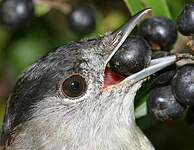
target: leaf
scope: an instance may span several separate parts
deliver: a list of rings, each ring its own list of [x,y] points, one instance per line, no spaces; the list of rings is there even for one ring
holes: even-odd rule
[[[145,98],[144,102],[139,105],[135,110],[135,118],[137,119],[146,115],[147,115],[147,109],[146,102],[146,98]]]
[[[175,0],[168,0],[166,1],[169,7],[169,9],[172,15],[174,21],[176,21],[178,15],[181,11],[183,8],[185,4],[185,1],[183,0],[177,0],[179,1]]]
[[[36,4],[35,7],[35,16],[39,16],[37,17],[45,15],[46,14],[50,11],[51,8],[49,6],[41,4]]]
[[[154,16],[164,16],[168,18],[172,19],[172,16],[169,10],[166,0],[142,0],[142,3],[147,7],[153,8],[152,9],[151,14]]]
[[[141,0],[125,0],[123,1],[127,4],[126,5],[128,8],[131,14],[132,15],[133,15],[140,11],[144,8],[142,2],[141,4]]]
[[[164,16],[169,18],[172,19],[172,15],[171,14],[168,6],[166,0],[125,0],[123,1],[127,4],[126,5],[131,13],[131,15],[133,15],[145,8],[152,8],[151,14],[154,16]]]
[[[143,83],[141,87],[137,92],[135,98],[135,115],[136,119],[144,116],[147,115],[147,104],[146,106],[147,99],[151,90],[154,86],[153,81],[151,80],[147,80],[147,81]]]

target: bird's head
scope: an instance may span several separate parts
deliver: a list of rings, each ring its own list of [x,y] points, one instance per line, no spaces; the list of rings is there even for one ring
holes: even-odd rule
[[[22,136],[28,133],[35,138],[47,139],[46,136],[61,140],[65,138],[71,142],[77,143],[83,140],[91,140],[91,137],[95,137],[100,139],[100,135],[109,136],[112,129],[119,130],[122,126],[126,126],[130,128],[131,125],[135,125],[134,117],[133,104],[134,97],[143,80],[144,79],[153,73],[171,64],[175,61],[174,57],[167,58],[165,63],[159,63],[155,61],[151,61],[151,66],[137,73],[125,78],[110,72],[110,70],[106,67],[108,62],[121,46],[131,31],[137,23],[150,9],[145,9],[134,16],[125,24],[113,33],[108,33],[98,38],[82,40],[78,42],[73,42],[57,48],[38,60],[25,71],[17,82],[12,95],[9,100],[6,111],[3,127],[3,134],[8,135],[11,130],[18,126],[21,127]],[[39,137],[35,135],[39,133]]]

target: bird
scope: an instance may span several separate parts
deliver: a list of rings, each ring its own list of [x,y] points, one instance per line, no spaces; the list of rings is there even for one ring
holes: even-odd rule
[[[96,38],[84,39],[66,44],[56,48],[39,59],[25,70],[18,80],[8,101],[5,112],[0,142],[0,149],[3,150],[154,150],[154,147],[138,126],[136,125],[134,113],[134,97],[144,81],[152,74],[172,64],[176,61],[176,56],[170,56],[163,58],[150,61],[150,65],[144,69],[125,78],[107,86],[105,72],[108,62],[118,50],[136,25],[151,9],[147,8],[139,12],[133,16],[124,24],[115,31],[106,33]]]

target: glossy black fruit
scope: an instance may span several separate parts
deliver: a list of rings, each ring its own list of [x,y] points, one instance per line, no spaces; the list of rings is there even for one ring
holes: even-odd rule
[[[12,27],[20,27],[24,25],[30,21],[34,15],[34,6],[32,2],[32,0],[5,0],[1,2],[0,7],[0,19],[1,23],[5,24]]]
[[[187,4],[180,13],[177,19],[177,23],[178,29],[182,34],[187,36],[192,35],[194,34],[194,2],[190,2],[192,3]]]
[[[155,73],[156,77],[155,76],[154,82],[155,84],[160,85],[169,84],[169,83],[174,76],[176,72],[176,65],[172,65],[168,67],[163,69],[160,71]],[[153,51],[152,54],[152,59],[155,59],[168,56],[170,55],[170,53],[166,51]]]
[[[110,61],[110,66],[113,71],[122,75],[123,76],[128,76],[141,70],[146,67],[149,63],[151,59],[151,48],[147,42],[147,41],[140,37],[129,37],[124,43],[122,46],[113,57]]]
[[[161,85],[170,84],[170,83],[172,79],[176,73],[176,70],[174,69],[172,70],[166,71],[160,74],[154,79],[154,83],[158,85]]]
[[[161,87],[152,89],[148,97],[147,104],[148,111],[153,115],[155,119],[160,120],[169,120],[174,119],[181,116],[184,112],[185,110],[185,106],[176,101],[175,97],[173,95],[171,86],[163,86],[165,87]]]
[[[184,104],[187,104],[194,105],[194,65],[186,65],[177,70],[177,72],[174,77],[172,81],[173,93],[178,101]]]
[[[76,5],[78,6],[74,7],[68,16],[68,24],[71,30],[72,29],[75,33],[82,34],[87,34],[93,31],[95,27],[95,18],[93,10],[89,7],[85,5]]]
[[[145,19],[140,25],[139,30],[139,34],[151,43],[152,47],[152,49],[157,50],[162,50],[167,51],[171,49],[177,38],[177,31],[176,26],[174,23],[174,22],[167,18],[163,17],[152,17]]]
[[[158,51],[153,51],[152,54],[152,59],[155,59],[163,57],[171,55],[168,53],[170,52],[164,51],[160,51],[162,50]]]

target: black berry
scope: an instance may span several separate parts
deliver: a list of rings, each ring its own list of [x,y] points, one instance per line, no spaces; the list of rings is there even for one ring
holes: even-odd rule
[[[192,2],[186,5],[185,6],[179,15],[177,19],[177,23],[178,29],[182,34],[187,36],[192,35],[194,34],[194,2]]]
[[[177,70],[173,69],[168,71],[164,70],[164,72],[160,74],[154,79],[154,83],[158,85],[160,85],[169,84],[172,79],[174,76],[176,72],[176,71]]]
[[[176,26],[174,23],[174,22],[167,18],[163,17],[152,17],[145,19],[140,25],[139,30],[139,34],[151,43],[152,47],[152,49],[157,50],[163,50],[167,51],[171,49],[177,38],[177,31]]]
[[[176,72],[176,65],[172,65],[159,71],[155,73],[156,77],[155,76],[154,82],[155,84],[160,85],[169,84],[169,83],[174,76]],[[153,51],[152,54],[152,59],[155,59],[168,56],[170,55],[169,52],[165,51]]]
[[[158,51],[153,51],[152,54],[152,59],[155,59],[167,56],[169,56],[169,52],[165,51],[160,51],[162,50]]]
[[[34,6],[31,0],[5,0],[1,2],[0,7],[0,19],[1,23],[5,24],[12,27],[20,27],[24,25],[30,21],[34,15]]]
[[[184,104],[187,104],[194,105],[194,65],[187,65],[182,67],[177,71],[177,72],[174,77],[172,81],[173,93],[178,101]]]
[[[185,110],[185,106],[181,105],[180,103],[176,101],[175,97],[173,95],[171,86],[163,86],[165,87],[160,87],[152,89],[148,97],[147,104],[148,111],[153,115],[155,119],[160,120],[169,120],[174,119],[181,116],[184,112]]]
[[[95,18],[93,10],[89,7],[85,5],[79,5],[75,7],[74,7],[68,16],[68,24],[71,30],[72,29],[75,33],[82,34],[87,34],[93,31],[95,27]]]
[[[147,66],[150,61],[151,57],[151,48],[147,42],[147,41],[140,37],[129,37],[124,43],[122,46],[113,57],[110,61],[110,66],[113,71],[120,74],[124,76],[128,76],[141,70]]]

